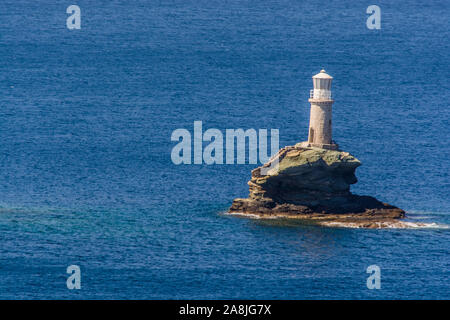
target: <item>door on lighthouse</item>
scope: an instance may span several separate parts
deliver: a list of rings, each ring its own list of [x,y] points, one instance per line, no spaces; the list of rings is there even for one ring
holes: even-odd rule
[[[314,143],[314,129],[312,128],[310,128],[309,137],[309,143]]]

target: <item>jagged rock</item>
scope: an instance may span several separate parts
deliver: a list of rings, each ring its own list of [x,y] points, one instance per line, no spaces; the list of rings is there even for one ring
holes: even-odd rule
[[[356,183],[355,169],[361,165],[360,161],[347,152],[314,148],[306,148],[299,145],[284,147],[267,163],[252,171],[252,179],[248,182],[250,194],[247,199],[235,199],[229,211],[233,213],[254,214],[261,216],[278,216],[290,218],[313,219],[328,223],[335,221],[345,222],[364,227],[377,227],[387,225],[389,221],[404,217],[405,212],[397,207],[381,202],[372,197],[355,195],[350,192],[350,185]],[[270,166],[277,160],[279,166]]]

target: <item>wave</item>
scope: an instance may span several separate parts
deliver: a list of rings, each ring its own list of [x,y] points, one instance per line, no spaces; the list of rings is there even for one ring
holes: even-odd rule
[[[432,222],[416,222],[400,220],[394,220],[392,221],[387,221],[373,222],[370,228],[403,229],[450,229],[450,225],[440,223]],[[355,228],[368,228],[363,224],[355,222],[337,221],[318,221],[314,221],[319,225],[327,227]],[[239,212],[223,212],[224,215],[239,216],[252,219],[272,220],[277,219],[286,219],[286,216],[265,216],[263,217],[256,214],[252,214]],[[418,216],[416,217],[408,217],[408,219],[429,219],[429,217],[425,217],[421,218]]]
[[[392,221],[387,222],[374,222],[375,228],[398,229],[450,229],[450,226],[445,224],[440,224],[432,222],[432,223],[413,222],[405,221]],[[319,224],[323,226],[332,227],[355,228],[366,228],[360,224],[351,222],[345,222],[329,221],[327,222],[320,222]]]
[[[270,220],[275,219],[279,219],[283,217],[275,216],[270,216],[264,217],[254,214],[245,213],[237,212],[223,212],[224,215],[239,216],[254,219],[268,219]]]

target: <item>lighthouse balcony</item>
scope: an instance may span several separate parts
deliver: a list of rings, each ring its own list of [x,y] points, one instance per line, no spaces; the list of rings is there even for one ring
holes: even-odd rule
[[[313,89],[311,90],[310,91],[310,99],[325,100],[330,100],[332,99],[331,92],[330,90],[323,90]]]

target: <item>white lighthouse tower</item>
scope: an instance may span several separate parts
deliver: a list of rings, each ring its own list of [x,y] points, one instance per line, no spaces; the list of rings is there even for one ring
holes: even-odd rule
[[[331,85],[333,77],[327,74],[324,70],[319,71],[321,72],[312,77],[314,89],[310,91],[310,97],[309,101],[311,105],[310,114],[310,119],[308,141],[301,144],[304,147],[313,147],[336,150],[338,146],[332,139],[332,105],[334,101],[331,96]]]

